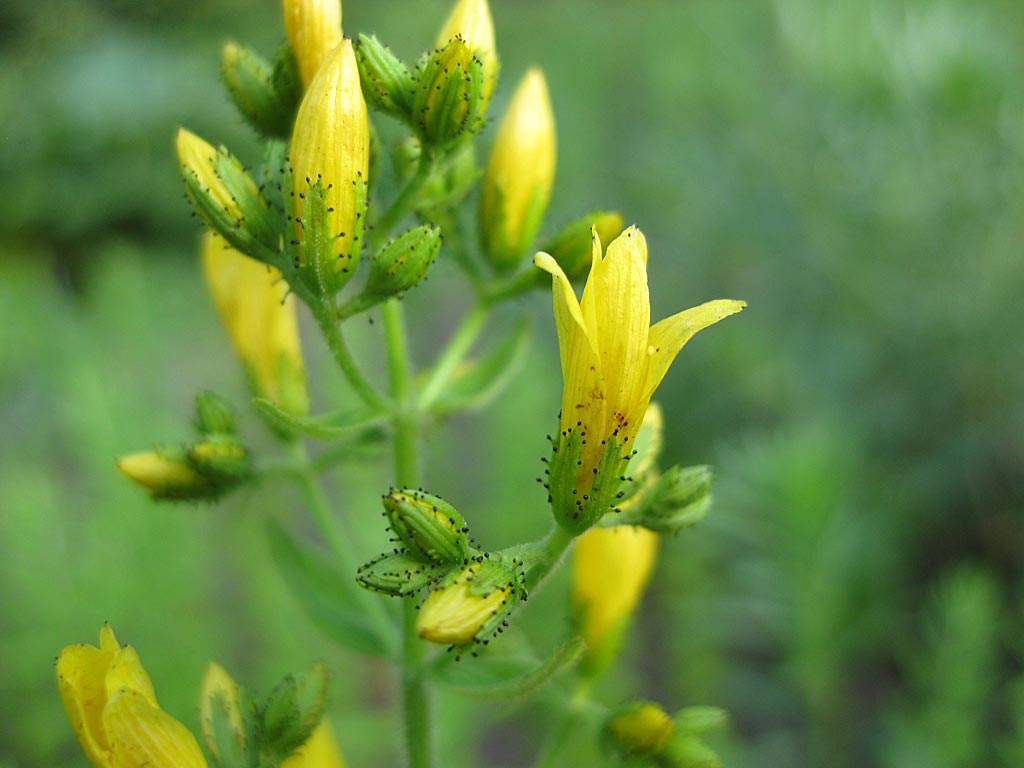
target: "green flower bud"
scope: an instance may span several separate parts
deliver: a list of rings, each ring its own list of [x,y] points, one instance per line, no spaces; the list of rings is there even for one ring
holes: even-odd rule
[[[419,73],[412,106],[412,117],[423,141],[436,147],[444,147],[467,134],[475,133],[481,127],[483,120],[483,91],[485,77],[482,64],[462,39],[458,37],[431,53]]]
[[[713,476],[709,467],[705,465],[684,468],[675,466],[660,475],[640,490],[622,506],[621,514],[611,516],[603,521],[609,525],[640,525],[658,533],[674,533],[694,525],[705,517],[710,508],[712,497],[710,492]]]
[[[620,213],[608,211],[595,211],[579,218],[567,225],[557,234],[543,243],[540,249],[550,254],[563,270],[568,278],[573,281],[579,280],[586,276],[591,266],[592,254],[592,237],[591,228],[596,229],[601,242],[609,242],[623,229],[623,218]],[[542,279],[538,279],[538,287],[549,287],[550,280],[541,273]]]
[[[369,103],[377,109],[400,118],[407,118],[410,112],[415,86],[412,75],[404,63],[374,36],[360,35],[355,51],[364,95]]]
[[[229,41],[224,47],[222,54],[222,75],[232,100],[249,124],[263,136],[275,138],[288,138],[290,133],[301,92],[293,57],[289,49],[283,49],[283,53],[279,53],[273,65],[251,49]],[[293,77],[285,77],[289,73],[294,73]]]
[[[609,751],[624,757],[656,757],[662,754],[672,738],[675,730],[675,725],[671,717],[657,704],[647,701],[635,701],[624,705],[613,712],[602,729],[602,743]]]
[[[215,392],[207,390],[196,394],[196,417],[195,424],[198,431],[205,435],[234,435],[237,431],[237,424],[234,410],[230,404]]]
[[[190,465],[211,482],[221,486],[226,489],[251,476],[252,472],[252,464],[251,457],[243,446],[231,437],[211,438],[188,447],[187,457]]]
[[[392,530],[413,556],[424,562],[447,564],[463,562],[469,556],[468,537],[468,528],[462,516],[449,504],[439,497],[413,490],[393,490],[383,498],[385,514]]]
[[[384,247],[377,255],[371,264],[368,279],[362,294],[376,302],[402,293],[418,284],[426,275],[440,247],[442,238],[440,228],[428,225],[422,225],[405,233]]]
[[[366,589],[394,596],[407,596],[416,592],[442,577],[446,571],[445,566],[435,565],[424,561],[420,558],[405,551],[398,551],[382,556],[365,564],[358,569],[356,575],[357,582]]]

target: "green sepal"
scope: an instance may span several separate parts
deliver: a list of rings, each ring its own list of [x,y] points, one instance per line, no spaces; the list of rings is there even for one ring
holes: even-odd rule
[[[710,732],[722,728],[729,720],[728,712],[722,708],[709,706],[692,706],[681,709],[674,714],[673,719],[678,729],[683,732],[698,736],[702,736]]]
[[[484,76],[482,63],[472,53],[461,38],[456,38],[428,55],[417,72],[411,117],[421,139],[426,143],[438,148],[445,148],[465,135],[474,134],[482,125],[483,88]]]
[[[254,706],[248,693],[239,687],[238,698],[243,701],[229,701],[220,696],[214,696],[210,706],[210,716],[202,722],[202,731],[205,753],[216,768],[244,768],[249,765],[247,752],[253,726],[257,720]],[[242,721],[242,731],[237,731],[229,710],[238,709],[238,715]]]
[[[512,378],[524,359],[529,346],[530,334],[529,319],[523,316],[492,350],[477,360],[468,362],[454,375],[444,390],[431,405],[432,410],[441,413],[481,409],[496,398]]]
[[[260,752],[276,764],[290,756],[299,747],[307,741],[322,718],[326,702],[327,674],[325,666],[321,663],[315,663],[301,681],[296,681],[292,675],[288,675],[278,684],[267,698],[260,710],[261,720],[258,736]]]
[[[288,47],[280,51],[272,64],[250,48],[230,42],[223,48],[222,61],[222,76],[233,102],[247,122],[261,135],[268,138],[288,138],[291,131],[300,93],[295,87],[295,80],[289,74],[289,69],[294,69],[294,57]]]
[[[322,178],[318,178],[305,192],[304,216],[300,221],[302,228],[299,270],[308,285],[314,286],[319,296],[331,296],[344,285],[350,275],[348,272],[341,272],[336,268],[333,250],[336,233],[332,232],[329,220],[325,186]]]
[[[361,34],[354,47],[363,91],[368,102],[377,109],[388,114],[407,120],[410,114],[415,86],[413,76],[404,63],[373,35],[369,36]]]
[[[203,440],[189,446],[186,454],[189,465],[207,480],[209,484],[223,492],[252,477],[253,473],[252,457],[242,444],[232,435],[209,435]]]
[[[274,125],[278,129],[272,137],[288,141],[291,136],[297,111],[303,94],[303,87],[297,59],[289,43],[283,43],[278,49],[273,60],[272,83],[280,111],[279,124]]]
[[[582,638],[574,637],[556,648],[545,661],[540,662],[531,655],[503,656],[486,653],[474,664],[453,664],[450,656],[441,657],[441,661],[433,666],[430,671],[432,681],[439,687],[463,696],[488,700],[523,699],[538,691],[579,660],[585,646]]]
[[[195,419],[194,423],[197,431],[204,435],[235,435],[237,431],[237,420],[233,407],[221,396],[210,390],[205,390],[197,393],[195,403]]]
[[[399,295],[415,286],[425,278],[441,246],[442,237],[440,228],[425,224],[409,230],[383,247],[370,264],[369,275],[361,296],[366,301],[378,303],[388,298]]]
[[[597,467],[592,478],[588,478],[589,492],[585,494],[579,493],[576,488],[577,472],[582,454],[583,438],[580,428],[570,426],[552,441],[553,449],[549,464],[549,479],[547,484],[551,506],[556,522],[567,531],[577,535],[590,528],[608,513],[617,510],[616,503],[624,494],[620,489],[624,480],[623,473],[630,456],[624,454],[624,445],[615,434],[603,441],[604,447]]]
[[[393,489],[381,499],[389,526],[412,556],[426,562],[451,565],[463,563],[469,556],[468,528],[464,519],[454,507],[442,498],[417,490],[401,490]]]
[[[315,416],[301,416],[288,412],[272,401],[262,398],[254,398],[253,402],[259,413],[275,431],[285,435],[300,436],[321,440],[329,440],[377,425],[383,422],[387,416],[386,411],[365,407],[360,407],[332,412]]]
[[[356,579],[361,586],[368,590],[401,597],[411,595],[442,578],[447,572],[450,566],[429,563],[405,550],[396,550],[389,554],[385,554],[363,565],[357,570]]]
[[[366,611],[357,598],[358,592],[352,575],[340,572],[331,559],[321,552],[297,540],[275,520],[268,522],[268,537],[272,555],[284,579],[311,620],[330,637],[340,644],[360,653],[379,656],[394,655],[395,637],[383,637],[368,621]]]

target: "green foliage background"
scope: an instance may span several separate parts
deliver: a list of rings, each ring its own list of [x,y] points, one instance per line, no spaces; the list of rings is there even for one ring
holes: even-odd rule
[[[717,501],[708,522],[663,545],[659,568],[619,668],[601,684],[606,702],[642,695],[670,707],[709,703],[730,709],[733,724],[717,741],[729,766],[861,766],[941,768],[1024,764],[1022,578],[1024,478],[1024,6],[1014,0],[492,1],[504,73],[492,114],[498,114],[527,65],[541,64],[549,78],[561,143],[551,225],[592,207],[618,207],[648,235],[655,317],[716,297],[745,298],[746,313],[702,335],[686,349],[659,393],[667,418],[667,463],[714,463]],[[322,657],[335,672],[334,721],[351,766],[389,765],[396,759],[395,687],[383,666],[338,651],[305,619],[270,563],[263,534],[266,516],[301,522],[301,499],[285,484],[269,483],[217,507],[153,504],[114,472],[115,455],[186,437],[191,400],[197,389],[212,387],[245,404],[244,380],[197,272],[196,237],[171,147],[179,123],[245,157],[255,144],[218,84],[219,47],[229,37],[269,51],[283,38],[277,2],[214,1],[6,0],[0,7],[0,535],[0,766],[83,765],[52,682],[52,660],[64,644],[94,640],[104,619],[140,650],[166,708],[194,727],[196,690],[206,660],[216,659],[258,690]],[[429,486],[459,505],[480,540],[500,547],[543,532],[549,521],[535,477],[558,409],[560,382],[548,296],[525,299],[538,340],[514,384],[491,411],[455,420],[429,437]],[[446,766],[528,765],[547,715],[543,700],[488,707],[444,696]],[[409,58],[430,44],[448,5],[437,0],[346,1],[346,30],[375,32]],[[422,362],[467,306],[455,269],[443,263],[409,302]],[[388,477],[370,461],[332,474],[333,496],[346,515],[365,516],[367,557],[383,542],[376,499]],[[518,619],[537,638],[563,630],[564,576]],[[305,334],[315,402],[325,408],[345,396],[314,333]],[[365,359],[379,358],[378,327],[366,325],[356,342]],[[245,433],[256,446],[273,447],[251,418]],[[579,747],[579,765],[594,765],[590,746]]]

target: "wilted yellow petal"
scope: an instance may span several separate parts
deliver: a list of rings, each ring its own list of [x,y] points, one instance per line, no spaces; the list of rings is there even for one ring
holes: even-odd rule
[[[591,659],[603,658],[615,649],[608,644],[616,644],[624,624],[639,602],[655,562],[658,536],[647,529],[629,526],[619,526],[612,528],[593,528],[581,536],[576,544],[573,566],[573,602],[582,635],[587,644],[587,657]]]
[[[340,0],[283,0],[283,11],[287,37],[298,62],[300,74],[304,86],[308,86],[313,79],[319,67],[331,52],[342,40],[342,8]]]
[[[324,718],[313,732],[309,739],[292,755],[281,764],[281,768],[345,768],[345,763],[329,722]]]
[[[123,689],[113,694],[103,712],[103,726],[108,735],[111,749],[109,765],[113,768],[207,768],[207,764],[193,734],[177,720],[149,702],[141,692],[131,689]]]
[[[295,303],[278,271],[254,260],[229,247],[224,240],[212,232],[204,234],[202,249],[204,271],[216,304],[238,353],[250,372],[254,387],[260,395],[274,401],[291,412],[303,412],[309,407],[305,394],[304,377]]]
[[[680,350],[696,333],[741,310],[747,305],[744,301],[730,300],[714,300],[673,315],[655,324],[650,330],[648,345],[648,353],[650,357],[644,392],[647,398],[651,397]]]

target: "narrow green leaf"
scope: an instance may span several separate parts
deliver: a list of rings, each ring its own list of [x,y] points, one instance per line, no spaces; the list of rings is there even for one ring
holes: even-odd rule
[[[472,697],[492,700],[522,698],[533,694],[578,660],[585,646],[582,638],[574,637],[557,648],[547,660],[539,665],[536,659],[520,655],[508,657],[484,657],[477,660],[456,662],[448,661],[432,669],[432,679],[438,686],[459,694]]]
[[[390,643],[379,635],[367,620],[365,611],[360,604],[358,588],[352,574],[342,574],[324,554],[299,541],[274,519],[268,523],[268,536],[272,555],[285,580],[312,621],[337,642],[357,652],[373,655],[388,655]]]
[[[445,390],[438,398],[434,406],[437,411],[447,412],[461,410],[478,409],[486,405],[498,395],[522,362],[529,343],[530,330],[528,320],[524,316],[492,351],[475,361],[468,363],[454,375]]]
[[[299,435],[315,439],[327,440],[378,424],[383,421],[386,416],[385,412],[364,407],[333,412],[316,416],[298,416],[285,411],[272,401],[262,398],[254,398],[253,402],[262,416],[266,418],[274,429],[288,434]]]

